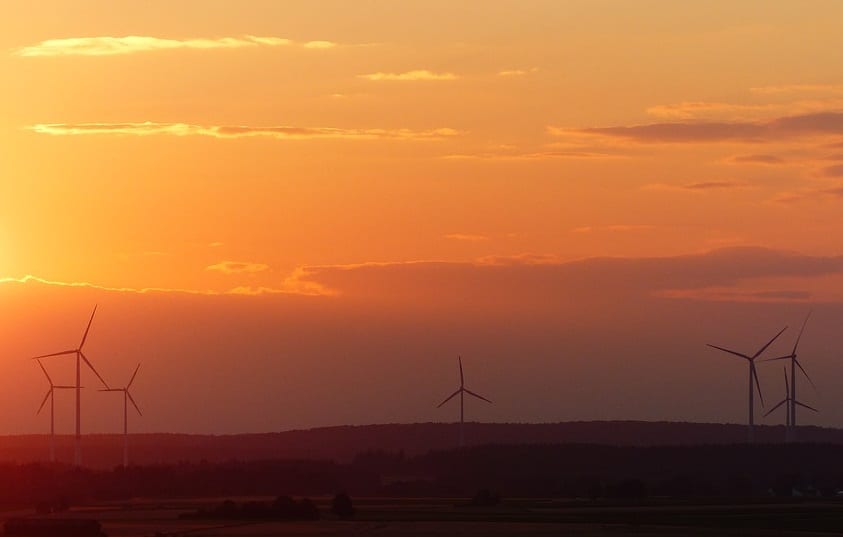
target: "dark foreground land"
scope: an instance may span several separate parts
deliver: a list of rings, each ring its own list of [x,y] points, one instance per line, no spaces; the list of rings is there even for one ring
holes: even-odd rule
[[[511,499],[493,507],[475,507],[467,505],[464,499],[424,498],[405,499],[383,498],[362,498],[355,501],[357,512],[354,520],[341,520],[329,513],[330,498],[317,498],[316,503],[324,514],[319,521],[211,520],[200,521],[180,518],[181,514],[209,507],[220,500],[193,500],[135,501],[81,506],[61,516],[66,517],[94,518],[100,521],[106,534],[115,537],[165,536],[236,537],[367,535],[391,536],[549,536],[553,535],[594,536],[628,535],[669,537],[676,536],[792,536],[834,534],[843,533],[843,503],[822,500],[706,503],[692,503],[657,500],[629,502],[569,501],[546,499]],[[239,498],[239,502],[256,500]]]
[[[167,536],[383,535],[663,535],[794,535],[843,534],[843,446],[832,444],[753,444],[637,447],[584,444],[541,445],[492,445],[430,452],[415,456],[380,450],[366,451],[343,463],[329,460],[280,460],[209,462],[150,465],[108,470],[44,464],[0,465],[0,508],[7,518],[25,516],[89,518],[100,521],[106,534],[113,536]],[[353,516],[344,517],[332,507],[336,496],[353,500]]]
[[[458,436],[458,423],[418,423],[328,427],[260,434],[213,435],[157,434],[131,434],[131,456],[134,463],[143,465],[206,461],[211,462],[286,459],[330,460],[348,462],[361,452],[372,450],[402,451],[408,456],[422,455],[432,450],[454,449]],[[745,442],[747,433],[745,425],[729,424],[624,421],[591,421],[535,424],[521,423],[467,423],[465,434],[468,446],[487,445],[581,444],[642,447],[661,446],[726,445]],[[28,463],[47,460],[50,440],[46,435],[0,436],[0,462]],[[122,435],[85,435],[83,448],[85,463],[93,467],[112,468],[122,461]],[[798,428],[800,442],[843,445],[843,430],[806,426]],[[763,444],[783,443],[785,436],[784,426],[756,426],[756,440]],[[58,461],[69,463],[73,460],[73,437],[57,436]]]

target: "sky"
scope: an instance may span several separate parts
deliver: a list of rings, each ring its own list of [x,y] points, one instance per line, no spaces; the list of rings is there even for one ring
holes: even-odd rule
[[[434,406],[457,387],[456,357],[463,356],[469,388],[495,401],[468,405],[469,420],[534,422],[589,419],[743,422],[746,418],[746,365],[705,346],[708,342],[752,353],[785,326],[789,328],[764,356],[788,354],[807,312],[813,311],[800,349],[817,391],[801,380],[800,396],[822,412],[799,415],[804,422],[843,428],[843,410],[832,390],[843,378],[837,334],[843,315],[843,74],[840,68],[842,4],[834,0],[693,2],[600,0],[506,1],[165,1],[11,0],[0,3],[0,243],[0,434],[43,432],[48,418],[35,415],[47,384],[30,357],[77,346],[94,305],[100,305],[85,349],[108,383],[122,386],[141,361],[134,392],[145,414],[132,419],[132,431],[213,433],[258,432],[327,425],[454,420],[459,409]],[[84,431],[120,431],[120,398],[96,392],[98,379],[84,372]],[[781,362],[759,365],[766,404],[783,398]],[[57,395],[58,429],[72,431],[72,393]],[[73,383],[72,359],[56,358],[44,363],[59,382]]]

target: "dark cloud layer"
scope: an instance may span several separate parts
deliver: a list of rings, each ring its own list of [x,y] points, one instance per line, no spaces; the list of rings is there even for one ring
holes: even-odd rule
[[[756,143],[819,135],[843,135],[843,112],[822,112],[810,114],[782,117],[764,122],[737,121],[733,122],[691,122],[659,123],[641,125],[604,127],[583,129],[579,132],[644,143],[692,143],[733,141]]]

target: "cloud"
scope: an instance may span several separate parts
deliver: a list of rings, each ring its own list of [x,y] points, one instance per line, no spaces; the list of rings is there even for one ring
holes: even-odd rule
[[[577,129],[567,129],[556,127],[549,127],[548,132],[555,136],[588,135],[610,140],[638,143],[664,144],[736,142],[741,143],[757,143],[795,139],[814,136],[843,136],[843,112],[821,112],[817,113],[779,117],[771,120],[758,122],[740,121],[727,122],[717,121],[660,123],[625,126],[600,127]]]
[[[571,229],[572,233],[587,233],[603,231],[608,232],[623,232],[644,231],[654,229],[656,226],[648,225],[624,224],[614,224],[616,225],[594,226],[582,226]]]
[[[329,49],[338,46],[335,42],[320,40],[315,41],[309,41],[304,43],[303,46],[304,48],[313,49]]]
[[[771,201],[778,204],[789,205],[804,201],[813,200],[819,201],[826,200],[832,200],[834,201],[843,199],[843,184],[836,184],[828,186],[807,188],[794,191],[781,192],[774,197]],[[833,175],[834,171],[828,177],[843,177],[843,169],[836,171],[842,175],[837,176]]]
[[[269,126],[265,127],[251,126],[232,126],[198,125],[179,123],[162,123],[145,122],[141,123],[101,123],[37,124],[28,128],[37,133],[55,135],[137,135],[207,136],[220,139],[254,137],[266,137],[284,140],[327,139],[355,139],[374,140],[381,139],[404,140],[435,140],[458,135],[458,131],[448,128],[425,130],[397,129],[353,129],[318,127]]]
[[[172,293],[207,296],[307,295],[376,303],[399,303],[414,307],[460,305],[489,312],[501,312],[501,305],[526,308],[534,311],[556,307],[567,300],[581,300],[583,305],[616,304],[622,300],[693,299],[710,300],[716,295],[737,301],[774,300],[801,300],[805,289],[814,289],[811,299],[828,300],[823,287],[807,285],[816,278],[843,275],[843,256],[812,256],[757,247],[730,247],[699,254],[662,257],[618,258],[594,258],[564,262],[554,255],[526,254],[515,256],[490,256],[469,262],[420,261],[310,266],[299,267],[276,286],[241,286],[222,291],[181,289],[108,287],[87,283],[50,281],[31,276],[0,279],[0,284],[33,283],[137,294]],[[605,226],[616,231],[640,229],[650,226]],[[782,287],[781,279],[789,279],[788,288]]]
[[[652,106],[646,110],[648,114],[665,119],[686,121],[693,120],[719,120],[743,121],[768,119],[780,116],[805,114],[838,110],[843,108],[843,100],[839,97],[824,97],[811,99],[802,99],[794,101],[769,103],[745,104],[699,101],[682,102],[673,104]]]
[[[309,49],[324,49],[336,47],[337,43],[327,41],[311,41],[303,43],[297,43],[287,39],[275,37],[264,37],[247,35],[238,37],[176,39],[161,38],[146,36],[131,36],[115,37],[107,36],[51,39],[17,49],[13,54],[26,57],[83,55],[81,56],[104,56],[129,54],[152,51],[186,49],[208,50],[213,49],[232,49],[254,47],[296,46]]]
[[[489,160],[512,161],[535,161],[554,160],[577,159],[595,159],[593,160],[623,158],[626,156],[618,153],[611,153],[603,151],[573,149],[567,150],[537,151],[531,152],[520,152],[507,149],[502,151],[492,151],[473,153],[460,153],[444,155],[442,158],[452,160]]]
[[[687,101],[678,103],[665,105],[658,105],[647,108],[646,112],[650,115],[669,119],[688,120],[714,116],[744,114],[753,115],[780,109],[780,105],[764,104],[749,105],[718,102],[694,101]]]
[[[269,269],[268,265],[261,263],[241,262],[225,261],[213,265],[207,266],[205,270],[212,271],[217,271],[226,274],[242,274],[246,273],[251,274],[265,271]]]
[[[843,85],[825,84],[792,84],[788,85],[773,85],[749,88],[752,93],[764,95],[775,95],[801,93],[826,93],[843,94]]]
[[[537,72],[539,70],[536,68],[526,69],[516,69],[502,70],[497,73],[497,76],[504,77],[518,77]]]
[[[730,162],[738,164],[753,164],[772,165],[785,164],[784,160],[774,155],[762,154],[754,154],[750,155],[741,155],[735,156],[730,159]]]
[[[438,73],[427,70],[413,70],[408,72],[394,73],[379,72],[375,73],[358,75],[358,77],[373,81],[442,81],[455,80],[460,77],[452,73]]]
[[[806,279],[843,274],[843,256],[811,256],[756,247],[730,247],[699,254],[664,257],[629,258],[593,258],[563,263],[553,256],[533,256],[486,258],[470,263],[428,261],[303,267],[301,280],[318,283],[322,288],[334,291],[341,297],[391,302],[416,301],[427,302],[433,300],[480,307],[484,304],[503,304],[536,308],[550,307],[562,298],[615,303],[619,300],[670,298],[707,298],[702,291],[717,289],[735,292],[731,299],[738,301],[754,301],[760,298],[790,300],[800,299],[791,289],[782,289],[779,283],[767,281],[774,278]],[[754,292],[743,297],[739,292]],[[822,293],[815,298],[823,299]]]
[[[644,185],[642,188],[646,190],[671,191],[702,192],[720,190],[735,190],[748,188],[747,183],[736,181],[700,181],[702,182],[689,183],[680,185],[659,183]]]
[[[822,175],[826,177],[843,177],[843,164],[840,164],[827,167],[822,170]]]
[[[333,296],[334,292],[324,288],[314,282],[300,280],[301,271],[297,271],[284,280],[280,286],[276,287],[263,286],[259,287],[247,287],[241,286],[225,290],[208,290],[181,288],[155,287],[127,287],[105,286],[87,282],[66,282],[46,279],[31,275],[18,278],[8,277],[0,279],[0,284],[39,284],[56,287],[77,288],[119,293],[140,294],[176,294],[214,297],[215,296],[231,296],[246,295],[250,296],[275,295]]]
[[[754,302],[769,303],[792,302],[805,302],[812,299],[813,292],[805,290],[789,290],[783,289],[759,291],[745,291],[727,288],[708,288],[706,289],[679,289],[660,292],[659,295],[667,298],[700,300],[720,302]]]
[[[447,239],[461,241],[476,242],[489,240],[489,237],[484,235],[463,233],[451,233],[444,236]]]

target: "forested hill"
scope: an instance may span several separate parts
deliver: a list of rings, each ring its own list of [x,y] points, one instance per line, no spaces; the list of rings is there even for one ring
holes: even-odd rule
[[[423,423],[330,427],[260,434],[216,435],[154,434],[131,435],[131,462],[137,464],[172,463],[182,461],[209,461],[287,459],[330,459],[340,462],[350,461],[357,454],[368,451],[403,452],[409,456],[457,446],[459,424]],[[624,446],[649,446],[727,444],[746,442],[746,426],[735,424],[717,424],[617,421],[592,421],[542,424],[466,423],[466,445],[506,444],[594,444]],[[48,436],[42,435],[0,436],[0,462],[20,462],[45,461],[48,457]],[[84,462],[88,466],[108,468],[119,465],[122,455],[122,435],[88,435],[83,438]],[[814,427],[799,427],[799,441],[816,443],[843,444],[843,430]],[[756,430],[756,441],[760,443],[781,443],[784,438],[784,426],[758,426]],[[57,441],[57,458],[63,462],[72,462],[73,440],[72,436],[58,436]]]

